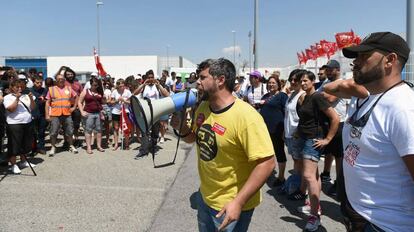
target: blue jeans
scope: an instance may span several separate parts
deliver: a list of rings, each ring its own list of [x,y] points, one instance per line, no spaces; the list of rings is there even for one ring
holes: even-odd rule
[[[215,218],[219,211],[215,210],[207,205],[205,203],[202,198],[201,194],[198,194],[198,212],[197,216],[198,220],[198,227],[200,232],[213,232],[217,231],[225,217],[224,213],[220,218]],[[253,209],[246,211],[242,211],[238,221],[235,221],[227,225],[227,226],[223,231],[227,232],[231,232],[233,231],[238,232],[242,232],[247,231],[254,211]]]

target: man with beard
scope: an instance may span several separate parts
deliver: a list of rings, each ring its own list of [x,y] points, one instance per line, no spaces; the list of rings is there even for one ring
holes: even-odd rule
[[[45,118],[45,113],[46,93],[47,93],[46,89],[42,87],[43,78],[39,76],[34,76],[34,86],[30,90],[35,98],[36,108],[31,112],[32,114],[34,127],[36,144],[36,152],[44,155],[46,154],[45,147],[45,133],[47,125],[47,122]]]
[[[348,231],[411,231],[414,226],[414,156],[414,124],[409,122],[414,116],[414,92],[401,80],[401,72],[409,56],[410,49],[405,41],[399,36],[390,32],[376,32],[366,37],[360,45],[346,48],[343,51],[344,57],[355,58],[353,62],[353,79],[355,83],[351,80],[333,82],[325,87],[325,91],[344,97],[357,96],[352,98],[346,122],[343,131],[344,153],[343,166],[347,199],[341,206]]]
[[[319,82],[317,83],[315,83],[315,89],[318,91],[322,91],[323,86],[328,82],[327,75],[327,67],[328,66],[324,65],[319,69],[318,76]]]
[[[246,103],[232,95],[236,75],[235,66],[226,58],[204,60],[198,67],[199,77],[197,81],[198,92],[204,95],[208,98],[200,104],[196,111],[194,123],[192,128],[184,123],[180,131],[180,121],[178,116],[174,115],[171,120],[171,125],[184,134],[183,140],[188,143],[197,142],[198,168],[200,179],[200,195],[198,199],[198,221],[199,231],[235,231],[242,232],[247,231],[255,208],[259,205],[261,198],[260,189],[275,167],[274,151],[270,137],[265,124],[259,113]]]
[[[65,85],[71,87],[71,88],[77,95],[79,97],[83,89],[82,85],[79,82],[76,78],[76,73],[71,69],[67,67],[65,73],[64,71],[64,76],[66,80]],[[81,141],[78,140],[79,132],[80,125],[82,117],[80,111],[76,106],[78,105],[76,103],[75,106],[75,110],[72,112],[73,130],[74,139],[73,144],[75,146],[81,146]]]
[[[336,165],[336,172],[337,180],[335,180],[334,184],[327,193],[336,197],[338,191],[339,193],[338,199],[340,202],[344,194],[343,184],[342,161],[343,153],[342,134],[342,130],[344,122],[346,117],[347,101],[343,98],[338,97],[326,93],[321,90],[321,91],[326,99],[331,105],[335,110],[339,117],[340,121],[337,133],[327,146],[325,148],[324,152],[325,156],[324,169],[320,176],[322,183],[330,183],[331,179],[330,176],[330,172],[333,160],[335,157]],[[338,61],[331,59],[326,65],[325,71],[327,78],[323,85],[341,79],[340,65]]]

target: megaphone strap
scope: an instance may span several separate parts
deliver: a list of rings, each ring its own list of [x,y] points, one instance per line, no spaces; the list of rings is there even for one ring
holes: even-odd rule
[[[158,165],[155,164],[155,148],[154,144],[156,143],[152,143],[152,147],[151,150],[154,168],[159,168],[174,165],[177,156],[180,140],[182,137],[186,137],[190,132],[187,135],[183,136],[179,136],[181,133],[181,129],[183,125],[184,121],[186,121],[186,110],[188,106],[188,102],[190,93],[190,89],[189,88],[186,92],[186,95],[183,107],[183,112],[180,124],[180,131],[178,132],[178,136],[175,154],[173,159],[172,162],[164,164]],[[150,106],[151,120],[151,128],[152,126],[153,120],[153,116],[152,105],[150,105],[150,100],[148,104]],[[176,134],[175,130],[174,131]]]

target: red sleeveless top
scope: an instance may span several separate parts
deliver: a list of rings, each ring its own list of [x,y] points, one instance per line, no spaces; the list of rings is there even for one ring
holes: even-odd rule
[[[86,93],[84,99],[85,103],[84,107],[84,111],[88,112],[89,113],[99,113],[102,109],[102,97],[101,95],[97,93],[93,93],[89,90],[86,90]]]

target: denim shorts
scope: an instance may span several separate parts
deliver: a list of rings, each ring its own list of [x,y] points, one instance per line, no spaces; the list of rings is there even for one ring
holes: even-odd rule
[[[300,138],[299,140],[299,144],[301,148],[301,150],[302,158],[305,159],[311,160],[317,162],[319,161],[323,150],[319,148],[314,148],[313,146],[315,142],[314,139],[308,139]]]
[[[288,151],[288,152],[292,157],[294,160],[298,160],[302,159],[301,149],[300,140],[301,139],[297,138],[292,137],[290,138],[285,138],[285,143],[287,147]]]
[[[197,199],[198,207],[198,211],[197,215],[199,232],[206,232],[217,231],[224,219],[225,215],[224,213],[220,218],[215,218],[219,211],[218,211],[208,206],[204,201],[200,193],[198,193]],[[238,221],[234,221],[227,225],[223,231],[224,232],[244,232],[248,231],[248,228],[250,224],[254,209],[250,209],[252,210],[242,211]]]

